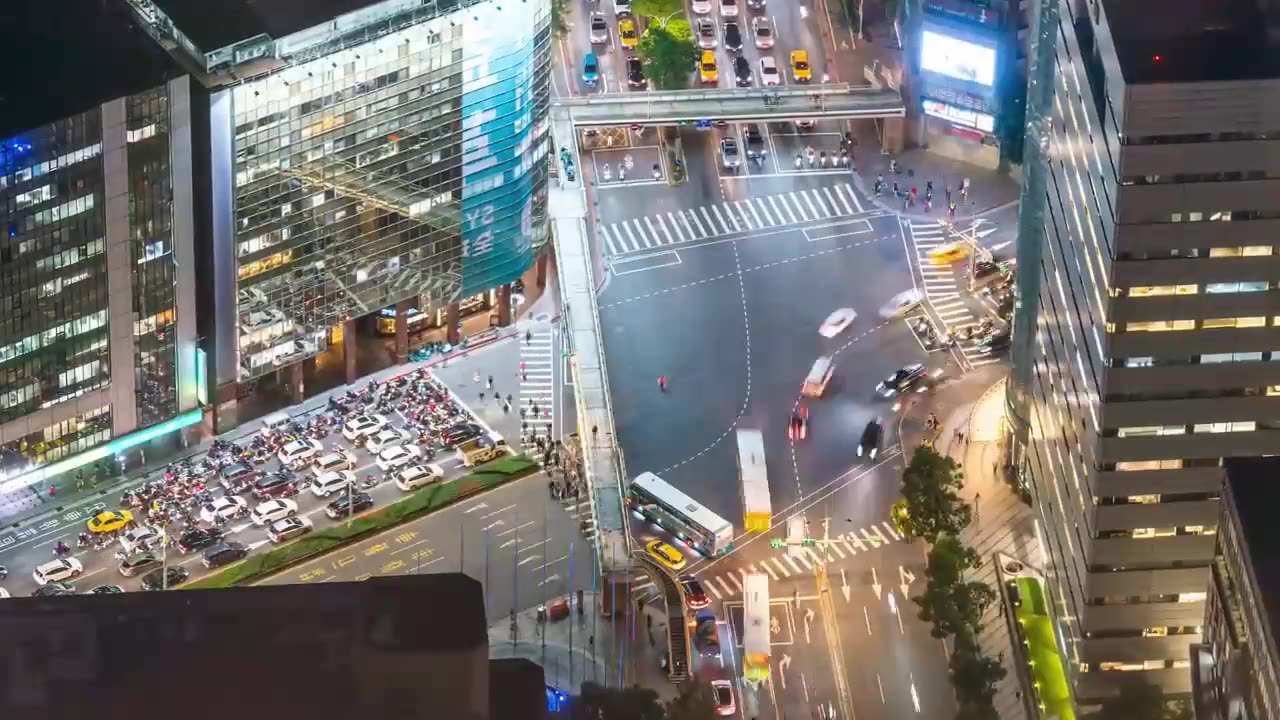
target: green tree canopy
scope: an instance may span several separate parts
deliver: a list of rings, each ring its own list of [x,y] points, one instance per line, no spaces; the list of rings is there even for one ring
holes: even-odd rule
[[[581,686],[580,694],[570,699],[568,717],[572,720],[664,720],[665,712],[655,691],[637,686],[630,688],[611,688],[585,681]]]
[[[944,534],[929,550],[926,571],[926,587],[923,594],[913,599],[920,608],[919,618],[933,624],[932,635],[937,638],[973,634],[979,630],[982,615],[996,598],[996,592],[983,582],[965,580],[964,573],[981,565],[980,558],[973,549],[965,546],[954,536]]]
[[[971,521],[971,510],[959,497],[958,492],[963,484],[963,477],[958,466],[951,458],[942,456],[932,446],[921,446],[915,450],[902,478],[902,491],[907,504],[907,516],[904,524],[911,534],[923,538],[932,545],[943,532],[957,535]]]
[[[1006,677],[1007,672],[997,660],[983,655],[973,636],[966,633],[957,637],[955,646],[949,664],[952,684],[955,692],[958,705],[969,710],[967,717],[979,718],[987,717],[986,712],[990,711],[989,717],[998,717],[994,710],[993,703],[997,684]]]
[[[644,63],[646,77],[658,89],[679,89],[687,86],[689,76],[696,58],[696,49],[691,28],[687,20],[683,18],[673,18],[663,26],[652,22],[639,40],[636,52]]]
[[[632,0],[632,8],[635,14],[651,18],[662,19],[675,13],[683,11],[684,5],[681,0]]]
[[[568,0],[551,0],[551,26],[555,34],[562,35],[566,34],[569,29],[566,15],[568,14]]]
[[[680,689],[679,695],[666,705],[667,720],[716,720],[716,706],[711,688],[707,683],[694,681],[684,683]]]

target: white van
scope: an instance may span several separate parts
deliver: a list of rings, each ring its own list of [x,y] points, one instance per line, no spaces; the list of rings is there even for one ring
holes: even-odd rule
[[[819,397],[823,395],[833,373],[834,364],[831,356],[821,356],[816,360],[802,386],[802,395],[809,397]]]
[[[439,481],[443,476],[443,469],[437,464],[413,464],[405,467],[396,473],[394,482],[401,491],[409,492]]]
[[[320,473],[311,485],[311,491],[316,497],[324,498],[337,492],[344,491],[356,481],[355,475],[349,470]]]
[[[314,475],[319,476],[331,472],[349,470],[355,467],[356,462],[354,457],[348,450],[338,450],[318,458],[312,468]]]
[[[280,431],[293,420],[287,413],[278,413],[265,417],[262,422],[262,429],[265,431]]]

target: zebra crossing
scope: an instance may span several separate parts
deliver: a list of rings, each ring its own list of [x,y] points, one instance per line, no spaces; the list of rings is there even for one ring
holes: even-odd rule
[[[824,562],[824,546],[794,548],[790,550],[775,550],[773,556],[756,562],[750,563],[712,575],[697,573],[703,587],[718,600],[731,599],[743,591],[743,578],[746,574],[761,572],[768,574],[774,582],[800,576],[811,576],[815,568]],[[828,566],[836,565],[857,555],[903,539],[903,535],[886,520],[860,529],[833,536],[825,548],[825,561]],[[642,591],[655,585],[647,576],[637,580],[632,591]]]
[[[554,388],[554,364],[552,330],[549,326],[529,331],[530,335],[521,339],[520,361],[519,406],[523,424],[529,432],[522,432],[523,445],[527,448],[532,446],[533,433],[551,438],[555,407]]]
[[[917,264],[920,270],[925,295],[938,317],[948,330],[955,332],[978,325],[978,321],[969,305],[963,298],[959,284],[962,280],[957,274],[953,264],[933,265],[928,256],[929,251],[953,242],[947,237],[946,229],[935,221],[920,221],[910,220],[908,226],[916,252]],[[995,358],[976,353],[977,336],[959,342],[959,348],[968,363],[973,367],[998,362]]]
[[[757,229],[790,225],[866,212],[851,185],[847,183],[830,187],[808,188],[772,195],[753,197],[689,209],[677,210],[601,225],[599,229],[609,256],[617,256]]]
[[[570,518],[578,521],[580,528],[584,533],[588,534],[594,531],[594,514],[591,509],[589,500],[585,494],[577,498],[562,498],[561,502]]]

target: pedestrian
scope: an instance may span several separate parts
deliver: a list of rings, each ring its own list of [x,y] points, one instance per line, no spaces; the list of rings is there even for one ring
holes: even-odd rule
[[[55,485],[51,483],[48,487],[47,491],[49,498],[53,498],[56,494],[57,489]]]
[[[526,408],[522,406],[520,409],[520,415],[522,419],[523,420],[526,416],[527,409]],[[524,424],[524,427],[527,427],[527,424]]]
[[[594,440],[598,434],[598,426],[594,424],[592,425],[591,432]]]
[[[478,384],[481,380],[480,374],[477,370],[473,375],[473,383]]]
[[[537,404],[536,403],[532,405],[532,411],[534,416],[537,417],[539,414],[539,408]]]
[[[529,329],[526,333],[526,344],[531,344],[532,337],[532,333]]]
[[[508,405],[512,405],[513,403],[513,396],[509,393],[506,398],[506,401]]]
[[[945,193],[946,203],[949,205],[952,199],[952,192],[949,184],[945,186]]]
[[[490,390],[491,389],[493,388],[494,380],[493,376],[489,375],[487,378],[487,386]]]
[[[484,391],[480,391],[479,393],[479,397],[480,401],[483,401],[485,397],[485,393]]]
[[[503,403],[502,405],[504,414],[509,414],[509,413],[511,409],[511,405],[508,403]]]
[[[580,484],[575,483],[574,488],[574,498],[576,502],[579,499],[580,493]]]

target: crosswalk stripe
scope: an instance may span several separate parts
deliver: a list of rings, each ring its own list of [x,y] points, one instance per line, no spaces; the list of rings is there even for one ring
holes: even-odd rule
[[[853,205],[859,213],[863,212],[863,208],[855,192],[851,186],[847,184],[838,187],[845,191]]]
[[[833,551],[838,555],[841,560],[845,559],[846,557],[844,553],[839,547],[837,543],[833,542],[827,544],[829,549]]]
[[[644,217],[644,223],[648,230],[648,233],[642,233],[642,237],[644,238],[646,244],[646,248],[653,247],[654,243],[650,241],[649,236],[651,235],[656,242],[658,237],[655,227],[649,217]],[[638,222],[636,227],[639,227]]]
[[[775,581],[779,580],[778,574],[771,568],[767,562],[761,564],[764,569],[772,578]]]
[[[889,541],[880,530],[879,526],[874,525],[870,528],[873,532],[873,534],[883,543],[888,545]]]
[[[725,222],[723,216],[716,206],[712,206],[711,209],[715,216],[721,227],[720,234],[729,232],[728,226]],[[701,208],[703,215],[707,217],[708,225],[714,227],[710,216],[708,215],[705,207]]]
[[[630,250],[635,251],[639,249],[639,245],[635,238],[635,236],[629,225],[624,222],[621,225],[626,232],[631,245]]]
[[[857,555],[857,550],[846,540],[842,540],[846,548],[851,555]]]
[[[674,243],[673,237],[667,228],[665,223],[661,215],[656,215],[655,217],[658,227],[666,238],[668,244]]]
[[[771,562],[784,577],[789,577],[790,573],[782,564],[779,560],[775,558],[770,558],[766,563],[766,565]]]
[[[713,583],[706,583],[706,587],[710,589],[717,599],[722,599],[723,597],[720,592]]]
[[[755,198],[754,201],[760,208],[760,212],[769,226],[773,226],[778,224],[772,217],[768,211],[768,207],[765,203],[765,198]]]
[[[805,201],[809,208],[812,214],[815,218],[822,217],[819,213],[817,209],[814,205],[812,201],[809,197],[808,193],[802,193],[801,196]]]
[[[733,595],[735,591],[724,581],[723,576],[717,576],[713,579],[720,584],[726,594]]]
[[[831,192],[830,188],[825,187],[821,189],[823,193],[827,198],[832,209],[838,214],[840,213],[840,204],[837,203],[836,198]],[[852,213],[851,209],[845,204],[844,209],[845,213]]]
[[[760,216],[749,199],[746,204],[747,209],[750,213],[755,222],[757,228],[764,227],[764,224],[760,218]],[[738,201],[737,203],[740,209],[742,206],[742,201]]]
[[[729,205],[726,202],[724,205],[725,213],[729,219],[733,226],[734,231],[740,231],[741,228]],[[717,209],[717,214],[719,217],[719,213]]]
[[[804,566],[806,570],[812,570],[812,565],[804,554],[793,557],[787,555],[788,559],[794,559],[799,561]]]
[[[736,574],[730,574],[729,576],[730,580],[732,580],[734,585],[737,586],[737,591],[740,592],[743,590],[743,585]]]
[[[807,221],[811,219],[805,212],[795,192],[790,192],[787,196],[795,207],[797,212],[801,217],[803,221]]]
[[[679,239],[680,242],[685,242],[692,238],[686,238],[684,231],[682,231],[674,213],[668,211],[667,216],[670,221],[671,227],[675,234]]]
[[[743,225],[748,230],[754,229],[759,226],[753,224],[747,213],[743,210],[739,201],[736,201],[725,205],[728,210],[736,210],[736,212],[732,213],[735,216],[740,216]]]
[[[697,236],[694,231],[683,211],[682,210],[676,217],[684,227],[685,232],[690,240],[696,239]],[[672,224],[676,224],[674,220]]]
[[[791,557],[787,555],[783,555],[782,558],[792,569],[795,573],[799,574],[801,571],[799,566],[795,563]]]
[[[891,536],[895,540],[901,540],[902,538],[901,534],[893,528],[891,524],[887,521],[882,521],[881,523]]]
[[[614,235],[610,232],[611,228],[616,234],[616,226],[601,226],[601,233],[605,239],[611,255],[617,255],[625,250],[620,246],[621,238],[619,237],[615,239]]]
[[[850,532],[845,540],[854,546],[859,550],[865,552],[867,548],[860,538],[857,537],[856,533]]]
[[[823,565],[823,555],[814,549],[806,547],[801,549],[809,555],[815,565]]]
[[[708,236],[706,229],[702,224],[697,215],[692,209],[688,211],[689,218],[693,220],[694,223],[697,227],[699,236],[703,238]],[[707,227],[711,227],[710,218],[708,215],[707,220],[708,220]],[[706,215],[706,211],[704,207],[699,209]]]
[[[770,196],[768,199],[780,219],[783,217],[784,210],[791,223],[796,223],[797,220],[787,203],[785,197],[781,196]]]

